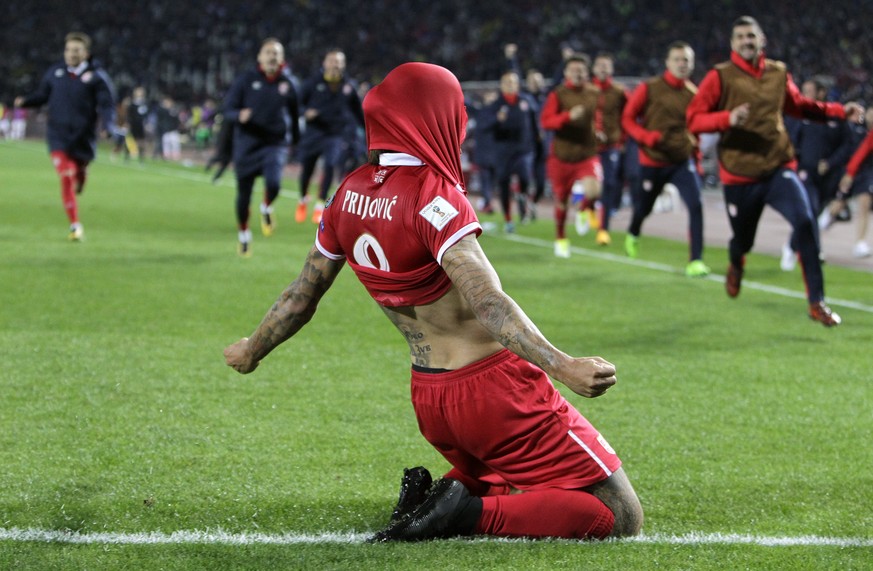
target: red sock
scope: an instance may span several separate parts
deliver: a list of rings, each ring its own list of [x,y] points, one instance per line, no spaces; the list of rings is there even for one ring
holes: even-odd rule
[[[587,197],[583,197],[579,205],[579,211],[584,211],[592,208],[592,201]]]
[[[71,174],[65,174],[61,176],[61,190],[63,207],[71,224],[78,222],[78,217],[76,197],[76,184],[75,177]]]
[[[459,480],[469,490],[472,495],[480,497],[509,494],[513,488],[501,478],[495,474],[492,475],[491,481],[484,479],[475,479],[468,476],[456,468],[454,468],[443,477]]]
[[[473,533],[477,534],[508,537],[551,537],[571,539],[604,539],[611,533],[614,523],[614,514],[599,498],[584,491],[552,489],[509,495],[483,497],[483,512]]]
[[[555,207],[555,211],[556,233],[557,239],[564,239],[566,236],[565,231],[565,227],[567,211],[565,206],[560,205],[556,203]]]
[[[65,211],[71,224],[78,223],[78,216],[76,200],[76,194],[79,187],[79,180],[84,183],[84,168],[81,167],[65,153],[61,151],[52,151],[51,156],[53,165],[60,179],[62,202]]]

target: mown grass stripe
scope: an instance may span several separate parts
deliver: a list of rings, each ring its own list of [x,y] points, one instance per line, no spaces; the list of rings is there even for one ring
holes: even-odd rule
[[[612,262],[651,269],[663,272],[681,274],[684,270],[670,265],[633,259],[624,256],[573,246],[570,251],[575,254]],[[801,299],[806,299],[805,295],[801,292],[744,279],[741,286],[745,289],[752,289],[790,298]],[[549,249],[553,246],[552,242],[536,238],[517,235],[501,235],[494,232],[493,237],[499,237],[516,242]],[[827,296],[827,301],[831,305],[854,309],[873,314],[873,307],[856,301],[839,299]],[[717,274],[710,274],[703,279],[723,283],[725,276]]]

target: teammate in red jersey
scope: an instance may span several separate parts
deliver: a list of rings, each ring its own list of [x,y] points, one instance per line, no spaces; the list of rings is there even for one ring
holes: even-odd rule
[[[802,97],[784,63],[764,58],[765,36],[755,18],[744,16],[737,19],[732,26],[730,61],[719,64],[705,76],[686,111],[689,131],[696,135],[708,132],[721,132],[718,148],[720,176],[724,186],[725,203],[733,234],[729,244],[730,263],[726,278],[726,292],[731,298],[739,295],[744,269],[745,255],[752,249],[759,220],[765,205],[774,208],[790,223],[797,241],[807,292],[809,317],[827,326],[837,326],[841,320],[824,302],[824,281],[814,227],[816,220],[804,188],[795,171],[797,162],[783,120],[783,113],[817,120],[855,118],[864,111],[858,104],[825,103]]]
[[[573,185],[580,180],[584,193],[577,217],[577,232],[584,234],[589,228],[583,224],[586,210],[590,219],[596,219],[594,208],[602,190],[603,171],[598,152],[598,145],[595,128],[595,117],[600,91],[589,83],[589,58],[583,54],[576,54],[565,60],[564,82],[547,95],[541,114],[541,124],[544,129],[554,132],[546,166],[546,173],[551,182],[555,203],[556,240],[555,245],[555,256],[566,258],[570,256],[570,245],[565,232],[568,203]]]
[[[595,130],[598,142],[598,153],[603,171],[603,176],[601,204],[596,241],[597,245],[606,246],[610,244],[609,226],[612,212],[618,210],[621,204],[622,194],[621,168],[624,152],[624,138],[621,125],[621,116],[627,101],[627,94],[623,86],[617,84],[614,80],[614,58],[611,53],[601,52],[595,56],[592,68],[592,84],[600,91],[595,116]]]
[[[633,212],[625,242],[625,251],[629,257],[636,258],[642,226],[667,183],[675,184],[688,211],[689,262],[685,269],[688,277],[704,277],[711,271],[703,262],[703,214],[701,194],[701,184],[696,162],[697,141],[687,131],[685,116],[686,109],[697,88],[688,80],[694,69],[694,52],[687,42],[677,41],[670,44],[665,61],[665,73],[640,83],[633,92],[623,112],[622,123],[625,132],[640,144],[638,154],[642,174],[636,187],[632,189],[634,204]]]
[[[616,454],[594,427],[557,392],[547,373],[584,397],[598,397],[616,382],[614,366],[599,357],[573,358],[554,347],[502,289],[498,277],[475,238],[482,231],[463,187],[460,154],[467,119],[460,84],[448,70],[431,64],[409,63],[397,67],[363,101],[371,163],[356,170],[344,181],[324,212],[315,243],[298,278],[286,289],[251,336],[224,349],[227,364],[242,373],[252,372],[267,354],[305,325],[346,261],[408,343],[412,368],[412,400],[422,433],[454,467],[431,487],[429,474],[413,482],[404,480],[404,493],[389,526],[374,537],[375,541],[408,541],[471,534],[517,537],[601,538],[637,534],[642,524],[642,508]]]

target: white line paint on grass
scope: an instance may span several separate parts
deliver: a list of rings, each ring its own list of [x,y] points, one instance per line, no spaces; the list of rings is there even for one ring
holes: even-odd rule
[[[637,267],[641,267],[673,274],[682,273],[681,270],[670,265],[633,259],[627,257],[600,251],[587,249],[573,246],[570,251],[574,254]],[[742,283],[743,288],[767,292],[779,296],[805,300],[806,298],[804,293],[752,281],[745,278]],[[849,308],[873,314],[873,307],[856,301],[839,299],[828,296],[827,301],[830,305]],[[541,239],[510,234],[501,236],[505,239],[516,242],[550,249],[554,243]],[[724,275],[710,274],[703,279],[723,283]],[[488,234],[493,237],[502,237],[498,234]]]
[[[140,533],[113,533],[109,532],[83,533],[55,530],[0,528],[0,541],[84,544],[149,545],[184,545],[203,544],[226,545],[290,545],[313,544],[361,544],[371,535],[362,533],[280,534],[246,533],[236,534],[219,531],[177,531],[169,534],[156,532]],[[706,533],[690,533],[682,535],[653,534],[621,539],[614,542],[659,545],[753,545],[769,547],[873,547],[873,539],[863,538],[843,538],[808,535],[792,537],[788,536],[763,536],[736,534]],[[487,542],[530,541],[482,538],[473,541]]]
[[[754,545],[772,547],[873,547],[873,539],[867,538],[848,538],[826,537],[812,535],[796,536],[763,536],[739,534],[705,533],[692,533],[682,535],[653,534],[621,539],[620,542],[669,545]]]
[[[234,534],[221,531],[178,531],[167,534],[158,532],[132,533],[118,533],[106,532],[82,533],[59,530],[24,529],[12,528],[0,528],[0,540],[9,540],[13,541],[82,544],[163,545],[209,544],[226,545],[254,545],[343,544],[363,543],[371,534],[343,533],[304,534],[280,534],[274,535],[259,533],[250,533]]]

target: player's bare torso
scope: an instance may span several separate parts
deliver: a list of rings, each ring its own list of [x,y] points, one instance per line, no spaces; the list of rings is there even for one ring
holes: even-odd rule
[[[390,307],[380,306],[408,343],[412,363],[422,367],[448,369],[457,369],[482,359],[502,349],[501,345],[489,335],[476,319],[471,309],[454,286],[448,292],[435,302],[420,306]]]

